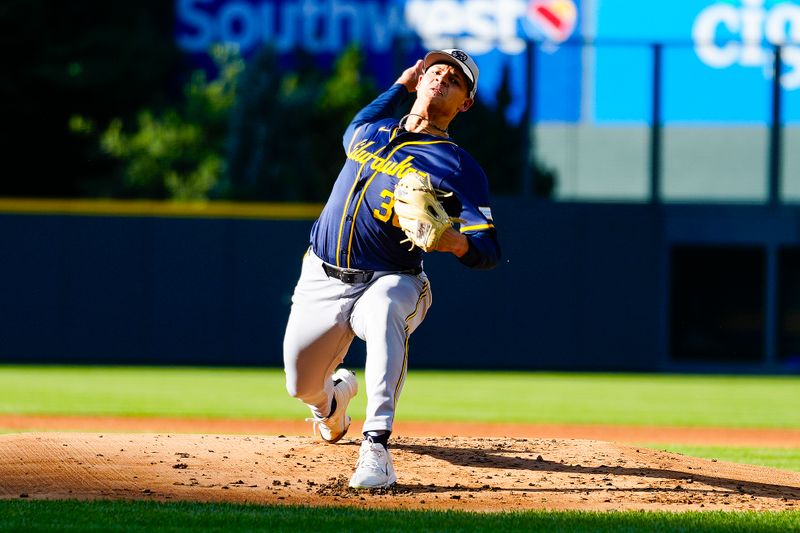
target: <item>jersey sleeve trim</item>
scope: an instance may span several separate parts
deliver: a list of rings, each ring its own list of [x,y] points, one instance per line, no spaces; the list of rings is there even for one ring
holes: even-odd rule
[[[463,233],[469,231],[474,231],[490,229],[494,228],[494,224],[477,224],[479,225],[464,226],[460,228],[460,232]]]

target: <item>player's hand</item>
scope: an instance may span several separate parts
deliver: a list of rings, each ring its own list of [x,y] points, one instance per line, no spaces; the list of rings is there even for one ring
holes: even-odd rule
[[[420,77],[424,73],[423,66],[423,60],[420,59],[412,66],[406,69],[399,77],[396,82],[405,86],[409,92],[415,92]]]
[[[435,249],[436,251],[452,253],[458,257],[462,257],[468,250],[469,245],[466,237],[454,228],[450,227],[442,234]]]

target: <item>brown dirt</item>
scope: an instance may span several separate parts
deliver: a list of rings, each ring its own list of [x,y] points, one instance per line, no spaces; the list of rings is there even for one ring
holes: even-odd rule
[[[800,510],[800,473],[693,458],[667,452],[597,440],[514,436],[492,437],[462,437],[408,436],[411,431],[399,428],[391,446],[399,483],[391,490],[356,492],[346,487],[358,453],[358,439],[347,438],[335,445],[326,445],[309,436],[155,433],[19,433],[0,435],[0,499],[150,499],[155,500],[289,504],[486,511],[526,509],[641,510]]]

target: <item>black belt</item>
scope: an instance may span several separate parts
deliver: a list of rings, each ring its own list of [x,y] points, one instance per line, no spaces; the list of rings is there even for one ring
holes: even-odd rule
[[[322,267],[328,277],[337,279],[347,284],[364,283],[371,281],[375,273],[374,271],[340,268],[323,262]],[[396,273],[405,274],[417,275],[421,273],[423,269],[419,266],[409,270],[396,271]]]

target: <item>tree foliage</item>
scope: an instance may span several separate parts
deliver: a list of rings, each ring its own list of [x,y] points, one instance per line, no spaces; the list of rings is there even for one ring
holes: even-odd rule
[[[363,58],[356,48],[348,49],[338,58],[330,75],[317,68],[307,56],[297,57],[299,68],[282,70],[273,51],[265,49],[246,65],[234,49],[217,47],[212,52],[217,68],[217,78],[209,79],[203,70],[196,71],[184,89],[182,102],[157,111],[147,108],[141,109],[133,122],[114,117],[98,138],[103,154],[123,161],[123,169],[115,184],[107,189],[114,196],[191,200],[211,198],[258,200],[323,201],[343,159],[341,136],[353,115],[377,94],[373,83],[362,76]],[[72,131],[85,134],[94,132],[91,119],[75,115],[71,120]]]
[[[157,0],[118,4],[94,0],[61,3],[51,0],[8,0],[0,11],[0,42],[16,52],[6,58],[0,92],[0,112],[4,118],[0,133],[7,167],[22,170],[0,181],[0,196],[86,196],[170,198],[224,198],[260,200],[323,201],[344,160],[341,137],[351,117],[378,93],[374,83],[365,73],[364,57],[355,46],[343,52],[330,70],[320,68],[315,59],[301,53],[279,59],[267,47],[245,64],[231,54],[213,78],[202,72],[187,73],[172,36],[174,4]],[[502,93],[492,109],[479,102],[451,128],[455,140],[473,154],[488,173],[493,193],[518,193],[523,159],[524,129],[504,119],[510,96]],[[538,184],[552,185],[554,177],[534,164]]]
[[[136,119],[136,127],[127,132],[122,119],[114,118],[100,137],[101,148],[109,155],[123,160],[125,164],[118,190],[125,196],[193,200],[209,198],[224,172],[223,152],[229,114],[236,97],[236,87],[245,64],[234,49],[218,46],[211,51],[219,72],[215,79],[209,81],[205,72],[201,70],[195,72],[185,87],[183,100],[178,107],[167,107],[158,114],[148,109],[141,110]]]
[[[145,107],[132,119],[113,118],[98,139],[103,154],[123,161],[122,171],[115,181],[106,183],[107,195],[127,197],[167,198],[186,200],[216,198],[247,200],[318,202],[325,200],[344,160],[342,135],[353,116],[378,94],[374,81],[364,75],[363,56],[357,47],[348,48],[337,59],[330,73],[319,68],[309,56],[297,52],[292,69],[282,65],[273,50],[265,48],[246,64],[232,48],[216,47],[212,54],[217,64],[217,76],[211,80],[202,69],[192,75],[178,104],[154,110]],[[515,194],[521,190],[524,165],[536,176],[536,194],[547,196],[552,192],[554,178],[525,158],[525,125],[509,123],[506,112],[511,102],[507,72],[493,108],[478,100],[466,116],[457,118],[452,129],[454,139],[477,159],[490,178],[490,188],[494,194]],[[77,134],[92,131],[91,119],[75,115],[70,125]]]
[[[342,135],[353,115],[377,95],[373,81],[363,75],[363,57],[357,48],[351,47],[343,52],[335,63],[332,74],[328,75],[314,65],[310,58],[300,55],[294,59],[298,65],[293,71],[280,69],[273,51],[266,48],[251,61],[242,79],[238,101],[233,113],[227,154],[229,165],[227,172],[230,195],[236,198],[255,198],[272,200],[321,201],[325,199],[343,161]]]
[[[20,171],[0,180],[0,194],[20,196],[79,196],[95,193],[94,185],[106,181],[116,168],[114,161],[104,156],[91,137],[74,135],[69,131],[70,116],[78,114],[91,118],[96,124],[105,124],[113,117],[145,105],[158,105],[172,98],[173,82],[180,57],[172,37],[173,4],[159,0],[144,0],[123,3],[98,0],[67,2],[51,0],[5,0],[0,9],[0,46],[11,52],[5,56],[0,91],[0,114],[3,118],[0,133],[5,166]]]
[[[357,48],[351,46],[338,59],[331,74],[327,76],[306,57],[297,57],[297,69],[283,72],[271,50],[264,50],[249,64],[241,82],[238,100],[233,113],[227,154],[229,191],[232,197],[300,201],[324,201],[344,161],[342,135],[353,116],[378,94],[373,81],[364,75],[363,57]],[[525,157],[525,124],[509,122],[506,111],[512,102],[507,72],[498,94],[496,108],[478,101],[465,116],[457,118],[452,129],[454,140],[474,156],[488,174],[492,193],[515,194],[521,192],[523,164],[528,166],[536,185],[535,195],[551,196],[555,183],[555,174]]]

